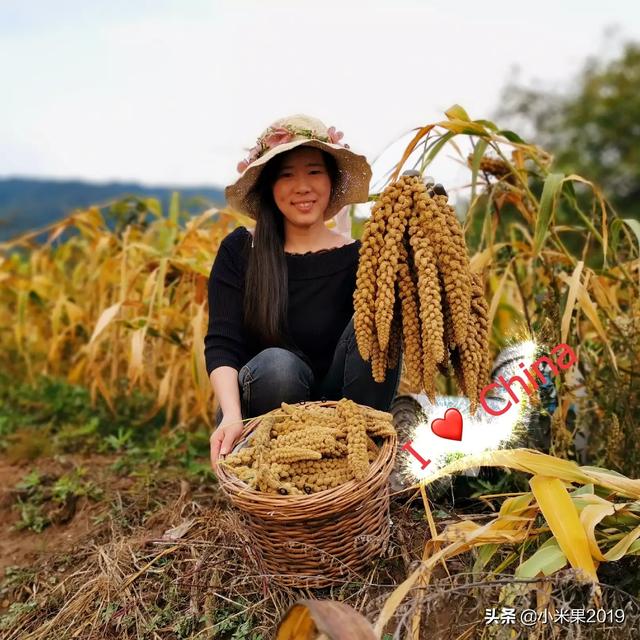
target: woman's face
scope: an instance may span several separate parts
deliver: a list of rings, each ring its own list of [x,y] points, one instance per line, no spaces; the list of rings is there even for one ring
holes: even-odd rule
[[[324,215],[329,203],[331,192],[331,183],[321,151],[317,148],[301,146],[285,154],[281,165],[272,188],[274,200],[277,206],[289,223],[298,226],[309,226],[324,221]]]

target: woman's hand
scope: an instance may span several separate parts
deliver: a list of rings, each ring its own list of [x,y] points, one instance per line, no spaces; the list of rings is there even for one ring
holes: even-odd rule
[[[211,458],[211,464],[214,471],[216,471],[217,462],[220,456],[226,455],[233,447],[238,440],[242,432],[244,427],[241,416],[223,416],[223,418],[210,438]]]

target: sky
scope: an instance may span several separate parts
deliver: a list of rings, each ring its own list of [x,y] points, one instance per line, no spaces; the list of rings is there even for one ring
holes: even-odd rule
[[[442,119],[444,110],[457,102],[475,119],[494,116],[505,84],[515,79],[524,84],[567,90],[589,55],[612,56],[623,40],[640,40],[640,3],[628,0],[614,2],[538,0],[534,3],[460,0],[453,2],[407,0],[358,2],[341,1],[195,0],[0,0],[0,176],[75,178],[99,181],[132,179],[146,184],[223,186],[237,179],[236,166],[262,131],[275,119],[295,113],[308,113],[344,132],[349,147],[374,161],[374,177],[393,163],[412,128]],[[604,36],[607,27],[618,27],[616,38]]]

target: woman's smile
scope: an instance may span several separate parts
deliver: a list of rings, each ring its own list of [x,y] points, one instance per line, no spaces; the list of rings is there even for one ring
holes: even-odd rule
[[[295,202],[293,203],[296,208],[302,212],[307,212],[311,211],[312,208],[315,203],[315,200],[304,200],[306,201]]]

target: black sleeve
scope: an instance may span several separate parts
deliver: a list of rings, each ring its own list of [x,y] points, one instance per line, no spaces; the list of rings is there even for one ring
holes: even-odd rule
[[[207,374],[209,375],[216,368],[222,366],[231,366],[237,370],[241,368],[246,351],[246,344],[243,332],[243,304],[244,278],[234,245],[224,239],[221,244],[213,264],[208,283],[208,293],[209,315],[208,330],[204,340],[204,350]]]

